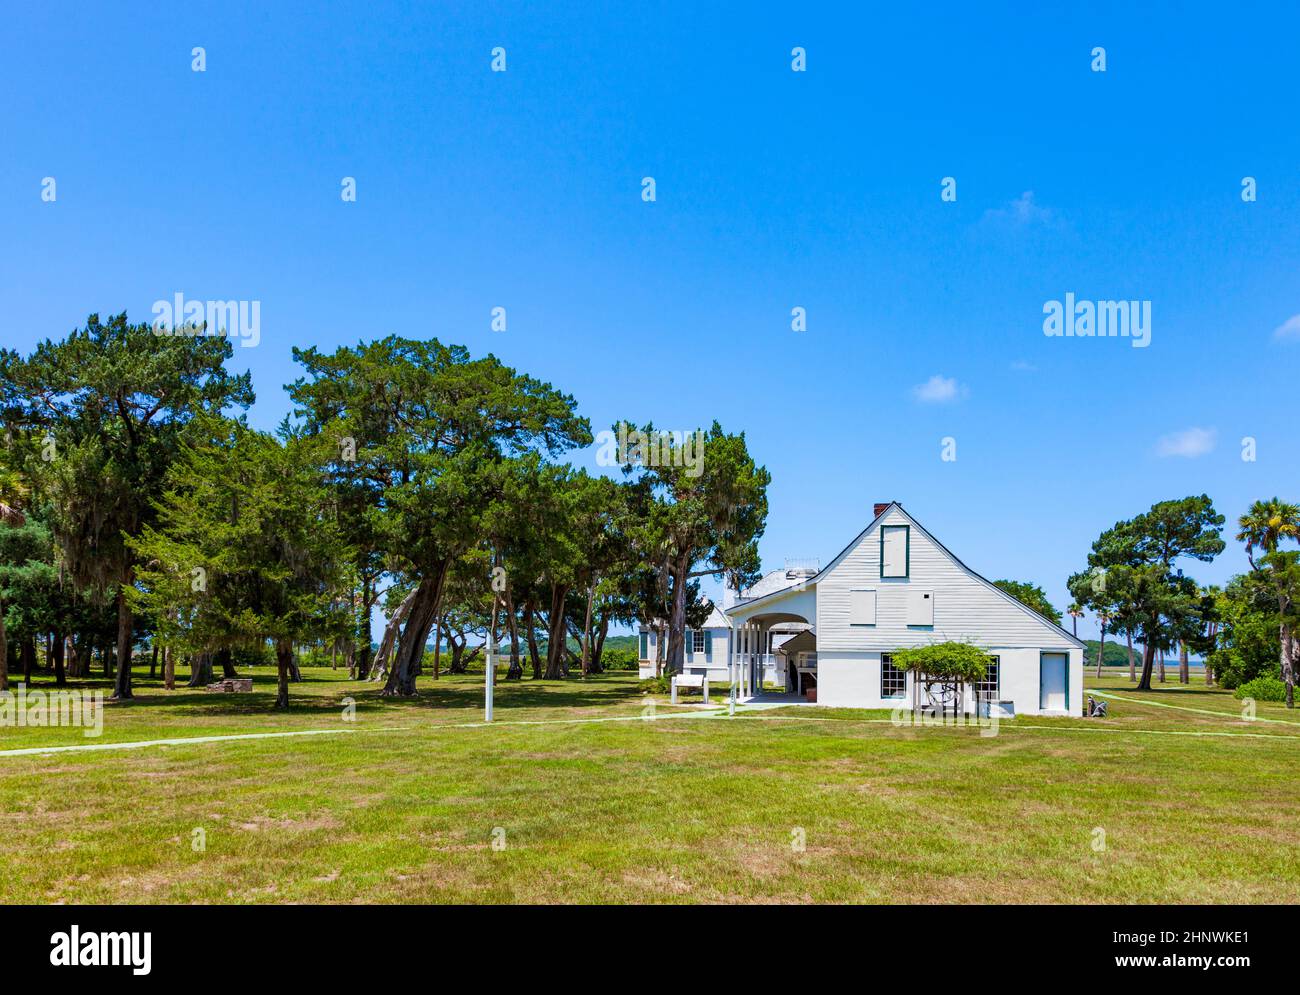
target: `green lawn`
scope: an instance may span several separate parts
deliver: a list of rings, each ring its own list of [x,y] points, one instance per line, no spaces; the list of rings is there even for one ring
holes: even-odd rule
[[[417,700],[380,700],[376,688],[322,668],[292,687],[292,712],[272,713],[273,681],[263,671],[251,696],[170,692],[142,680],[135,704],[108,707],[103,736],[88,740],[76,729],[0,728],[0,750],[297,730],[329,730],[338,734],[0,757],[0,812],[4,833],[0,898],[5,902],[580,902],[1300,902],[1300,796],[1293,782],[1300,745],[1300,715],[1262,704],[1253,723],[1226,691],[1168,683],[1147,696],[1131,692],[1126,673],[1088,683],[1142,703],[1112,699],[1109,720],[1023,718],[1003,724],[992,738],[971,729],[899,729],[884,714],[803,707],[715,718],[657,703],[653,713],[691,715],[640,722],[645,704],[631,675],[498,686],[497,725],[481,726],[482,675],[423,681]],[[355,699],[355,722],[343,721],[346,697]],[[197,828],[206,836],[202,853],[190,846]]]

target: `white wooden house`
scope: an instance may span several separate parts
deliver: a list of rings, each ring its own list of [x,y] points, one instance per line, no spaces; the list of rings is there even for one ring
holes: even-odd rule
[[[953,640],[987,648],[991,666],[979,693],[985,701],[1003,703],[1003,714],[1065,715],[1081,713],[1083,694],[1083,643],[967,567],[895,502],[876,504],[873,521],[823,569],[770,591],[743,598],[722,612],[727,627],[726,650],[719,650],[721,626],[712,625],[710,668],[720,666],[735,679],[743,696],[762,694],[764,682],[777,682],[790,692],[811,692],[818,704],[843,707],[878,708],[910,707],[915,689],[912,676],[895,669],[890,661],[891,650]],[[773,647],[771,633],[799,626],[803,632],[785,636],[788,646]],[[965,710],[973,710],[973,695],[964,698]]]
[[[895,649],[954,640],[988,649],[989,671],[979,692],[984,701],[1005,702],[1005,713],[1040,715],[1080,714],[1083,704],[1083,642],[972,571],[895,502],[876,504],[874,520],[822,571],[787,588],[738,602],[725,611],[735,637],[732,671],[746,691],[762,692],[759,673],[767,630],[794,622],[807,623],[807,632],[787,663],[787,687],[791,692],[813,687],[817,704],[856,708],[897,708],[913,702],[913,676],[893,668],[889,654]],[[962,703],[974,710],[974,695]]]

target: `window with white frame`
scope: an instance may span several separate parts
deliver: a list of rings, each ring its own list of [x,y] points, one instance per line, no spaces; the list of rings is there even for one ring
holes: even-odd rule
[[[982,698],[996,698],[999,693],[1000,669],[999,656],[988,656],[986,660],[986,669],[984,679],[974,683],[973,687]]]
[[[890,654],[881,654],[881,698],[906,698],[906,675],[905,671],[894,668]]]
[[[695,630],[693,634],[692,653],[702,653],[706,652],[706,633],[702,630]]]

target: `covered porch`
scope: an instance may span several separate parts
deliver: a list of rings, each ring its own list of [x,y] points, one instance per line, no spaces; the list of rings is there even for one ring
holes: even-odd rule
[[[730,680],[739,701],[764,701],[789,698],[788,703],[799,703],[809,700],[809,692],[816,687],[817,666],[816,637],[810,621],[802,614],[790,611],[768,611],[749,614],[734,628],[728,667]]]

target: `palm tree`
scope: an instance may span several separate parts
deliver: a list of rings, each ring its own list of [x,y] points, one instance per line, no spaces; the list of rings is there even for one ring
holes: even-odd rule
[[[1257,563],[1254,555],[1256,548],[1264,550],[1265,556],[1276,552],[1280,543],[1286,539],[1300,540],[1300,505],[1282,501],[1275,497],[1253,502],[1248,512],[1240,517],[1237,539],[1245,543],[1247,556],[1253,570],[1263,575],[1265,567]],[[1269,570],[1278,602],[1280,617],[1280,634],[1281,676],[1287,688],[1287,708],[1294,708],[1294,648],[1290,623],[1287,617],[1289,598],[1282,588],[1276,570]]]
[[[1206,687],[1214,686],[1213,654],[1217,648],[1218,631],[1220,623],[1216,620],[1208,623],[1206,629],[1206,646],[1204,656],[1204,668]],[[1216,585],[1208,585],[1200,591],[1202,597],[1214,600],[1217,606],[1222,595],[1222,590]]]
[[[1102,675],[1102,668],[1104,660],[1105,637],[1107,625],[1113,616],[1112,613],[1105,609],[1101,609],[1096,613],[1100,623],[1100,644],[1098,654],[1097,672],[1096,675],[1099,679]]]
[[[1084,615],[1083,609],[1078,601],[1071,603],[1066,612],[1072,617],[1073,634],[1077,639],[1077,625],[1078,619]]]

